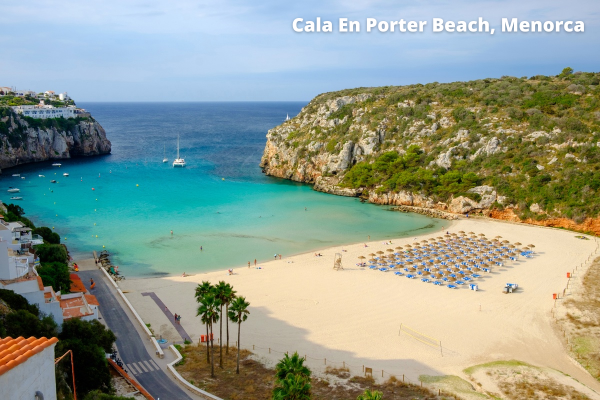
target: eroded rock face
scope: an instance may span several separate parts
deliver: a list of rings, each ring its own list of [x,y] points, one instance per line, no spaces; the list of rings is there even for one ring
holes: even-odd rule
[[[4,150],[0,155],[0,168],[12,167],[16,165],[50,160],[69,159],[67,158],[107,154],[111,153],[111,143],[106,137],[106,133],[101,125],[91,118],[87,121],[82,121],[69,131],[61,131],[56,128],[43,129],[30,127],[28,123],[14,114],[10,117],[9,136],[0,136]]]

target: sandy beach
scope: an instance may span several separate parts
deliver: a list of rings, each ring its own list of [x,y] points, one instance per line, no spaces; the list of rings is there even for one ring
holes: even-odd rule
[[[231,275],[225,270],[184,277],[129,279],[120,282],[120,286],[145,321],[151,324],[156,333],[173,342],[182,339],[151,298],[140,294],[153,291],[172,311],[182,315],[181,324],[195,342],[205,330],[196,314],[194,287],[205,279],[214,283],[222,280],[231,283],[239,296],[245,296],[251,304],[249,320],[242,325],[242,347],[253,349],[267,359],[277,359],[282,354],[265,350],[295,351],[308,356],[309,365],[317,370],[324,367],[324,359],[367,367],[416,380],[421,375],[463,375],[462,370],[469,366],[496,360],[520,360],[539,366],[554,368],[573,377],[599,393],[600,384],[567,355],[560,333],[552,322],[553,293],[562,293],[567,281],[567,273],[585,261],[598,248],[595,240],[579,240],[574,232],[483,220],[463,219],[453,223],[447,230],[456,233],[460,231],[482,233],[489,239],[499,236],[514,243],[535,244],[535,255],[532,259],[521,258],[502,267],[495,266],[491,274],[482,273],[477,293],[463,286],[455,290],[397,276],[390,272],[374,271],[356,266],[359,256],[414,242],[414,237],[394,240],[392,245],[376,242],[336,247],[320,251],[322,258],[309,253],[259,264],[260,269],[241,266]],[[401,325],[441,342],[441,349],[399,331]],[[343,254],[343,270],[333,270],[334,253]],[[501,291],[507,282],[519,284],[517,293],[505,294]],[[235,344],[238,328],[230,326],[230,341]],[[437,237],[438,233],[422,236],[417,239]]]

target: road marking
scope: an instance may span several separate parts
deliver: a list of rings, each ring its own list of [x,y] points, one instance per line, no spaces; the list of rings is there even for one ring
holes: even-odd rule
[[[158,370],[160,370],[160,367],[152,360],[150,360],[150,363]]]
[[[137,375],[137,373],[132,367],[130,364],[125,364],[128,370],[132,372],[134,374],[132,375]]]
[[[154,369],[151,364],[147,361],[143,361],[147,367],[148,367],[150,371],[154,371]]]
[[[138,361],[138,365],[145,371],[143,372],[149,372],[146,368],[142,363],[141,361],[139,363]]]
[[[135,368],[140,374],[143,373],[143,372],[139,366],[134,362],[133,364],[132,362],[132,366],[135,367]]]

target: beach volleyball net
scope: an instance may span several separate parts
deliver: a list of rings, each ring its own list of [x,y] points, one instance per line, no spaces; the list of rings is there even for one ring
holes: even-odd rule
[[[399,335],[400,336],[403,334],[407,335],[412,338],[426,345],[439,350],[441,355],[443,356],[442,344],[440,340],[424,334],[405,325],[406,324],[400,324]]]

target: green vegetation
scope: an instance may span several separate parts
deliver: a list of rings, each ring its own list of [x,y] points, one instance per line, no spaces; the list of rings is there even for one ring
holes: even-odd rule
[[[307,400],[311,398],[311,371],[304,364],[304,358],[301,358],[296,351],[291,357],[286,353],[276,366],[275,382],[275,386],[273,390],[273,399],[276,400],[292,399],[297,400]]]
[[[10,336],[14,338],[19,336],[28,337],[34,336],[37,337],[52,337],[57,335],[57,326],[51,316],[47,316],[41,313],[36,305],[30,305],[24,297],[10,290],[0,289],[0,304],[4,303],[8,308],[3,312],[4,307],[0,308],[0,337]]]
[[[558,76],[508,77],[484,79],[466,82],[438,83],[351,89],[319,95],[306,106],[301,116],[283,125],[294,131],[294,142],[300,144],[295,154],[302,154],[297,163],[314,163],[319,152],[302,152],[310,143],[321,142],[321,152],[335,154],[349,141],[364,149],[366,139],[376,138],[371,150],[362,155],[358,154],[346,171],[323,170],[325,176],[338,175],[342,186],[382,192],[406,190],[430,196],[435,201],[447,201],[478,185],[492,185],[505,200],[495,207],[511,206],[522,218],[566,217],[581,223],[586,217],[597,217],[600,211],[600,73],[575,72],[566,67]],[[307,116],[317,118],[327,117],[328,124],[299,124]],[[345,96],[354,96],[351,103],[339,107],[330,101]],[[528,208],[535,202],[543,212],[534,215]],[[284,146],[292,144],[283,133],[275,132],[285,140]],[[469,194],[476,201],[477,195]]]
[[[375,159],[372,163],[364,162],[356,164],[344,177],[343,185],[354,188],[381,185],[378,189],[380,192],[405,190],[421,192],[427,195],[435,195],[446,201],[452,195],[467,195],[466,190],[476,186],[480,180],[475,173],[458,170],[447,171],[441,167],[434,170],[425,168],[426,156],[419,147],[414,145],[409,147],[405,154],[401,156],[396,152],[386,152]]]
[[[109,394],[112,390],[110,373],[105,353],[110,353],[116,338],[113,332],[108,329],[97,320],[86,321],[76,318],[72,318],[63,323],[61,332],[58,337],[59,341],[56,346],[56,354],[61,355],[72,349],[75,371],[75,378],[78,395],[82,395],[94,390],[99,390]],[[71,382],[70,368],[64,368],[63,373],[68,375],[67,381]]]

